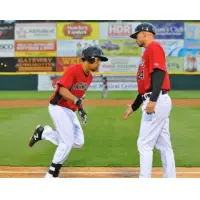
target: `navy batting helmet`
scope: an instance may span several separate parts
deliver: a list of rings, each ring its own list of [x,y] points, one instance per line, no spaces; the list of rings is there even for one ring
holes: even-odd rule
[[[90,63],[94,63],[95,61],[95,57],[98,57],[101,61],[106,62],[104,61],[108,61],[108,58],[104,56],[104,54],[102,50],[97,46],[93,46],[89,47],[83,50],[82,55],[82,60],[84,61],[86,60],[90,62]]]
[[[155,35],[156,34],[155,29],[155,27],[150,23],[143,23],[139,25],[135,28],[135,32],[134,33],[130,35],[130,37],[136,39],[138,33],[142,31],[145,31],[153,33]]]

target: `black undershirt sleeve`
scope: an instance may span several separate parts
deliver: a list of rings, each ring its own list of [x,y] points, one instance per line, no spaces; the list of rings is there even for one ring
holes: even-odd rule
[[[156,102],[160,93],[161,89],[164,79],[165,75],[165,71],[156,68],[151,74],[151,80],[152,80],[151,84],[150,91],[152,91],[152,93],[150,97],[150,100]],[[132,110],[135,111],[139,108],[143,101],[142,98],[143,97],[139,94],[138,94],[135,100],[131,106],[132,106]]]
[[[142,95],[138,94],[135,100],[131,106],[132,106],[132,110],[135,111],[139,108],[143,101],[141,96]]]
[[[152,93],[150,97],[150,101],[156,102],[160,93],[161,89],[164,79],[165,75],[165,71],[156,68],[151,74],[151,81],[152,79],[150,91],[152,91]]]

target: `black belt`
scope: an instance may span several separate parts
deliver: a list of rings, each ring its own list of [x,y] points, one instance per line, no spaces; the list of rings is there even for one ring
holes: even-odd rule
[[[147,92],[149,93],[146,93],[142,95],[141,96],[143,101],[144,101],[148,98],[149,98],[152,92]],[[169,92],[165,90],[161,90],[161,94],[163,95],[168,93]]]

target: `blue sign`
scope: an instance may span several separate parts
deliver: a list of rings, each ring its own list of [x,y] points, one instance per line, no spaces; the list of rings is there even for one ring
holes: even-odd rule
[[[156,30],[156,33],[155,38],[158,39],[184,39],[184,22],[175,23],[167,22],[155,22],[151,24],[155,25],[154,26]]]
[[[200,49],[186,49],[185,48],[181,49],[178,53],[178,56],[183,57],[187,55],[187,54],[191,54],[189,55],[195,56],[200,54]]]
[[[192,39],[188,40],[185,40],[184,43],[184,48],[189,49],[193,49],[194,50],[198,49],[199,51],[200,47],[200,40],[197,40]]]

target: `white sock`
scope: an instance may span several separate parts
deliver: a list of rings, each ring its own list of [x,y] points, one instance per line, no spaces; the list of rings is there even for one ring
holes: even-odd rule
[[[45,178],[55,178],[51,175],[53,174],[49,174],[48,171],[44,177]]]

